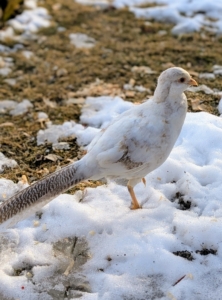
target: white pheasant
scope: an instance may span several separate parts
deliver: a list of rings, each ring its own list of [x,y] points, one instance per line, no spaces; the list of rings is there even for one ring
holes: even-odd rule
[[[196,86],[197,82],[192,78],[188,72],[181,68],[173,67],[162,72],[158,79],[158,83],[153,97],[141,105],[135,106],[117,117],[105,130],[101,130],[93,140],[90,145],[88,152],[81,160],[67,166],[35,183],[11,197],[0,205],[0,221],[1,227],[8,227],[27,217],[61,193],[64,192],[76,184],[84,180],[97,180],[104,177],[119,178],[123,178],[129,180],[127,185],[132,201],[132,209],[141,208],[133,190],[133,187],[142,180],[145,183],[144,177],[149,173],[158,167],[167,159],[178,137],[185,119],[187,108],[187,100],[184,91],[188,86],[192,85]]]

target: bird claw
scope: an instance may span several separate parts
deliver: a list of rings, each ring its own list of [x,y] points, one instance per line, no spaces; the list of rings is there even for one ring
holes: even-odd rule
[[[141,179],[143,183],[145,186],[146,188],[146,180],[147,179],[143,178]]]
[[[130,207],[131,210],[141,209],[142,207],[139,205],[135,205],[133,202]]]

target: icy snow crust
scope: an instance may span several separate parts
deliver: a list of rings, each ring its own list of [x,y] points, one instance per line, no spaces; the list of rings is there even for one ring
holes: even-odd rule
[[[44,300],[53,299],[47,293],[47,278],[53,274],[61,263],[54,255],[52,243],[66,237],[85,237],[88,243],[91,255],[82,271],[90,282],[92,293],[83,293],[82,300],[100,299],[105,300],[140,299],[219,300],[222,294],[222,278],[221,274],[222,254],[222,139],[222,119],[204,112],[200,113],[188,113],[182,131],[170,156],[161,167],[146,176],[147,184],[146,188],[142,183],[136,186],[135,190],[143,209],[134,211],[129,210],[130,197],[125,186],[116,185],[115,181],[93,189],[88,187],[83,195],[80,191],[74,195],[62,194],[42,209],[43,214],[39,221],[33,216],[1,234],[0,294],[17,299],[30,300],[40,299],[35,287],[44,285],[41,296]],[[88,127],[69,122],[60,125],[60,133],[64,133],[77,134],[85,146],[89,142],[100,128],[104,128],[115,116],[130,108],[133,105],[118,98],[100,97],[98,98],[89,98],[81,118],[82,122],[89,125]],[[8,180],[0,179],[0,195],[14,191],[22,188]],[[175,196],[179,192],[184,201],[191,201],[191,209],[182,211]],[[54,143],[57,130],[53,125],[41,133]],[[33,276],[31,280],[25,271],[18,276],[13,276],[15,269],[21,269],[27,265],[32,267]],[[186,250],[192,253],[193,261],[188,260],[172,253]],[[217,253],[204,256],[195,251],[205,249],[212,249]],[[55,288],[63,289],[59,281]],[[7,236],[8,242],[3,243]]]

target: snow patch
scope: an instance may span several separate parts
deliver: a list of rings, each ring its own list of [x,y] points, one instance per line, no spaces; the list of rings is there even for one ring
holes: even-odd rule
[[[222,115],[222,98],[221,98],[217,108],[218,108],[219,113]]]
[[[71,44],[72,44],[77,48],[90,48],[94,47],[95,43],[96,42],[94,38],[90,37],[85,34],[79,33],[73,33],[69,35]]]
[[[205,79],[214,80],[216,77],[214,73],[200,73],[199,76],[200,79]]]
[[[5,113],[9,111],[9,114],[13,116],[15,116],[23,114],[27,112],[29,108],[32,108],[33,106],[31,102],[29,100],[25,99],[23,101],[19,103],[13,100],[0,100],[0,111],[1,113]]]
[[[3,172],[5,167],[13,168],[17,166],[17,162],[15,160],[7,158],[4,154],[0,152],[0,173],[2,173]]]
[[[155,20],[161,22],[166,22],[175,24],[171,32],[176,35],[197,31],[203,29],[207,30],[216,34],[222,34],[222,6],[221,2],[213,2],[209,0],[195,0],[191,1],[183,0],[174,1],[170,0],[158,0],[154,1],[148,0],[114,0],[113,5],[118,8],[121,8],[127,5],[131,11],[138,17],[142,17],[148,20]],[[141,8],[137,6],[148,3],[154,3],[157,5],[153,7]],[[80,2],[82,0],[77,0]],[[215,20],[208,20],[213,19]]]
[[[20,103],[16,103],[16,105],[10,112],[10,114],[13,116],[17,116],[25,113],[29,110],[28,109],[33,107],[32,103],[29,100],[25,99],[21,102]]]
[[[52,143],[55,148],[59,140],[63,138],[72,136],[77,137],[77,141],[81,146],[85,146],[89,144],[98,132],[101,129],[106,128],[113,118],[124,112],[127,108],[128,109],[134,105],[130,102],[124,101],[119,97],[114,97],[103,96],[99,97],[87,97],[85,105],[82,110],[82,114],[80,118],[81,123],[89,126],[87,127],[80,124],[76,124],[74,121],[66,122],[61,125],[54,125],[50,123],[46,124],[48,128],[44,130],[40,130],[37,135],[37,144],[40,145],[46,143]]]
[[[7,110],[8,110],[12,109],[11,110],[15,108],[17,104],[17,102],[13,100],[1,100],[0,103],[0,112],[3,113],[7,112]]]
[[[14,269],[22,268],[21,263],[33,266],[31,271],[40,286],[61,267],[52,250],[52,243],[67,237],[85,237],[89,246],[91,257],[84,266],[82,273],[90,283],[92,292],[83,292],[83,299],[122,299],[126,298],[139,299],[164,299],[168,297],[184,300],[192,299],[194,293],[199,295],[199,299],[217,299],[222,292],[220,270],[222,258],[222,244],[221,237],[222,215],[222,183],[222,119],[204,112],[200,113],[188,113],[182,131],[170,156],[162,166],[146,176],[147,185],[139,184],[134,189],[143,208],[134,212],[129,209],[130,198],[126,188],[111,181],[106,185],[95,188],[87,188],[82,194],[81,190],[74,195],[62,194],[43,208],[41,219],[37,221],[34,215],[7,231],[11,247],[2,245],[3,251],[0,270],[0,291],[9,297],[20,297],[21,286],[26,287],[22,292],[22,299],[38,299],[35,285],[27,279],[27,271],[22,272],[19,277],[13,276]],[[88,99],[81,118],[91,126],[86,129],[83,125],[68,121],[59,127],[49,127],[44,133],[50,141],[56,141],[59,135],[55,135],[60,127],[62,134],[81,133],[82,140],[92,138],[98,130],[109,123],[117,115],[130,108],[133,104],[123,101],[119,98],[100,97]],[[0,195],[13,186],[10,180],[0,180]],[[192,262],[173,253],[187,251],[192,257]],[[200,254],[203,249],[211,249],[212,253],[204,256]],[[55,276],[53,288],[59,284],[59,290],[63,289],[62,282],[56,282]],[[180,201],[191,204],[186,211]],[[12,247],[13,240],[20,241]],[[47,292],[43,299],[48,299]]]
[[[42,7],[38,7],[38,0],[25,0],[24,3],[26,9],[20,14],[16,16],[12,19],[7,22],[7,27],[1,30],[0,31],[0,40],[13,39],[17,40],[25,38],[36,32],[41,28],[50,26],[50,17],[46,9]],[[21,35],[16,35],[16,31],[21,33]]]

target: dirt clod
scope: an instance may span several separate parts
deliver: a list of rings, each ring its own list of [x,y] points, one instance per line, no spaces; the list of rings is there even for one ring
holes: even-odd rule
[[[211,254],[216,255],[217,254],[217,250],[204,248],[201,250],[196,250],[196,254],[197,253],[201,255],[207,255]]]
[[[184,200],[184,195],[183,195],[179,192],[177,192],[173,198],[172,201],[178,203],[179,207],[177,207],[181,210],[189,210],[191,206],[191,201],[187,200]]]
[[[186,250],[182,250],[184,251],[179,251],[173,252],[174,255],[179,256],[188,260],[191,261],[194,259],[191,253],[192,252],[190,252]]]

